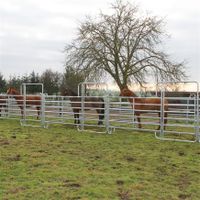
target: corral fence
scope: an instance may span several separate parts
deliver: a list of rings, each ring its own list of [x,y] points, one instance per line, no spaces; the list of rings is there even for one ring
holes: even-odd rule
[[[80,131],[92,131],[111,134],[117,129],[143,131],[154,133],[157,139],[190,142],[200,142],[200,136],[199,127],[200,123],[199,116],[199,86],[197,82],[184,82],[184,84],[193,84],[196,90],[187,96],[179,96],[179,94],[171,96],[166,96],[165,86],[163,84],[159,92],[160,95],[156,97],[134,97],[123,97],[107,95],[102,97],[105,105],[97,108],[90,105],[92,102],[86,100],[88,96],[79,94],[81,95],[77,97],[73,96],[66,96],[48,95],[43,93],[43,88],[42,84],[40,94],[35,94],[34,96],[39,96],[39,117],[38,116],[38,110],[35,105],[31,106],[27,97],[32,95],[26,94],[27,90],[28,84],[22,84],[21,95],[8,95],[4,94],[0,95],[0,104],[1,114],[0,118],[15,119],[20,119],[21,125],[23,126],[48,127],[52,124],[60,124],[73,125]],[[147,99],[150,100],[155,98],[160,100],[155,103],[148,103],[148,107],[145,103]],[[79,124],[75,124],[74,115],[79,120]],[[95,104],[103,104],[100,100],[95,102]],[[102,120],[103,124],[98,125],[100,119]],[[100,96],[92,96],[98,100]],[[130,104],[128,98],[132,100]],[[136,100],[140,98],[140,102]],[[22,97],[19,101],[19,96]]]

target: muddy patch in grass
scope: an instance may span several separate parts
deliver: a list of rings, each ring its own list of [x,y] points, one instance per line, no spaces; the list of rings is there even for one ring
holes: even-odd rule
[[[7,145],[11,144],[10,143],[7,139],[0,139],[0,146]]]
[[[24,187],[15,187],[17,188],[12,188],[6,193],[9,194],[15,194],[21,192],[22,192],[27,189]]]
[[[135,162],[136,160],[136,158],[132,156],[126,156],[124,157],[126,161],[131,162]]]
[[[200,156],[200,151],[199,151],[197,152],[195,153]]]
[[[179,194],[178,198],[181,200],[190,199],[191,198],[191,194]]]
[[[21,158],[20,154],[16,154],[18,155],[11,156],[6,158],[7,161],[20,161],[21,159]]]
[[[124,181],[122,180],[117,180],[116,183],[118,185],[123,185],[124,183]]]
[[[67,187],[74,188],[80,188],[82,186],[78,183],[72,183],[67,185],[69,186]]]
[[[191,183],[189,176],[187,174],[183,174],[179,177],[178,182],[178,186],[181,191],[183,191],[187,189]]]
[[[117,194],[120,200],[131,200],[132,198],[131,191],[129,190],[127,190],[120,188],[119,187],[118,192]]]
[[[186,155],[185,152],[181,151],[179,151],[178,154],[180,156],[185,156]]]
[[[81,185],[80,184],[75,182],[71,180],[64,180],[62,185],[63,187],[67,187],[73,189],[77,189],[81,187]]]

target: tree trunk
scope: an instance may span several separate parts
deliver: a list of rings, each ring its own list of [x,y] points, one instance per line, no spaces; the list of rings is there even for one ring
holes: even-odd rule
[[[127,83],[123,83],[119,80],[117,80],[115,79],[116,82],[121,92],[123,90],[121,89],[127,88],[128,88],[128,87]]]

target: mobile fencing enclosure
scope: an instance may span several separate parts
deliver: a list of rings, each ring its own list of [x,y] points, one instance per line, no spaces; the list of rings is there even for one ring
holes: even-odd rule
[[[172,140],[190,142],[200,142],[199,123],[199,103],[198,90],[191,95],[186,97],[174,96],[173,97],[167,96],[165,91],[163,90],[158,97],[133,97],[105,96],[104,97],[94,96],[90,98],[87,96],[65,96],[47,95],[42,93],[34,96],[40,97],[36,100],[30,99],[34,95],[0,95],[0,100],[1,118],[16,119],[20,119],[22,126],[34,126],[47,127],[52,124],[64,124],[76,126],[80,132],[84,130],[90,131],[112,133],[117,129],[130,130],[145,131],[155,133],[156,138],[164,140]],[[157,99],[157,101],[151,101]]]

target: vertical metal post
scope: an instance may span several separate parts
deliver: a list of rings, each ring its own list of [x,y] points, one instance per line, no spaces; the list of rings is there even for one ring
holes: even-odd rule
[[[23,82],[20,86],[20,94],[24,93],[23,92],[24,83]]]
[[[110,105],[110,101],[109,96],[106,96],[105,99],[105,120],[106,132],[109,134],[113,133],[112,132],[112,130],[110,128],[110,109],[109,111]]]
[[[11,117],[10,116],[11,104],[12,98],[11,100],[10,95],[8,95],[7,104],[7,118]]]
[[[42,92],[41,92],[43,95],[44,91],[44,85],[42,84],[38,84],[41,85]]]
[[[197,101],[196,103],[197,99],[195,98],[197,98],[195,94],[193,96],[193,102],[192,100],[193,103],[192,110],[194,122],[196,123],[197,109],[196,111],[197,108],[197,104],[196,106]],[[197,121],[197,123],[198,123],[198,122]]]
[[[78,96],[81,96],[82,92],[81,93],[82,85],[84,83],[79,83],[78,86]]]
[[[22,92],[23,90],[23,114],[22,118],[23,116],[22,123],[25,124],[26,124],[26,98],[27,100],[26,95],[27,95],[26,92],[26,85],[24,84],[22,85],[23,89]]]
[[[196,141],[199,142],[200,142],[200,138],[199,127],[199,121],[200,123],[199,118],[199,84],[197,81],[196,85],[197,83],[197,91],[196,98],[196,102],[195,106],[196,104],[196,109],[194,110],[196,110],[195,114],[196,112],[195,117],[196,115],[195,120],[195,129]]]
[[[61,100],[61,109],[58,109],[61,111],[60,116],[63,122],[64,122],[64,116],[63,118],[64,112],[64,97],[62,95]]]
[[[45,128],[45,94],[42,93],[41,96],[41,110],[40,114],[41,122],[41,126]]]
[[[81,125],[81,129],[83,132],[84,128],[85,118],[85,112],[84,114],[85,110],[85,102],[84,104],[85,100],[85,88],[83,83],[81,86],[81,119],[79,114],[79,116]]]
[[[156,85],[155,92],[155,96],[158,97],[158,82]]]
[[[133,122],[133,126],[134,128],[136,124],[135,123],[135,97],[132,98],[133,102],[132,100],[132,106],[131,104],[132,108],[132,118]],[[130,98],[130,97],[129,96],[129,98]],[[137,98],[137,97],[136,96],[136,98]]]
[[[161,93],[161,98],[160,96],[161,100],[160,113],[160,137],[163,138],[164,136],[164,111],[165,113],[164,107],[165,109],[164,100],[165,92],[162,88]]]
[[[189,107],[190,101],[191,96],[190,95],[189,98],[187,98],[186,102],[187,100],[186,112],[186,119],[187,119],[186,123],[188,124],[189,120],[188,121],[189,118],[190,106]]]
[[[119,97],[119,104],[120,102],[119,109],[119,114],[121,117],[122,109],[122,97]]]

